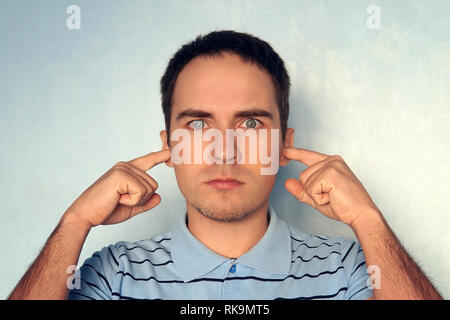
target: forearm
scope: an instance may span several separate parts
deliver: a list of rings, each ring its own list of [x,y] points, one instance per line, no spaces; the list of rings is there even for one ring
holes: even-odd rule
[[[365,257],[367,266],[374,265],[379,267],[380,273],[380,288],[373,288],[374,299],[443,299],[438,292],[413,260],[399,242],[379,211],[375,210],[368,213],[361,219],[357,221],[351,226],[357,237],[363,250]]]
[[[58,225],[50,236],[41,252],[10,295],[9,299],[67,299],[68,293],[67,279],[71,274],[67,272],[69,266],[77,264],[82,247],[89,231],[88,227],[78,223],[67,215],[64,215]]]

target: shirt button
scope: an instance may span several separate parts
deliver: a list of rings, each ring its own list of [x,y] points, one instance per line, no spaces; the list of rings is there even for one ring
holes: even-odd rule
[[[235,273],[236,271],[236,265],[232,265],[232,266],[229,271],[231,273]]]

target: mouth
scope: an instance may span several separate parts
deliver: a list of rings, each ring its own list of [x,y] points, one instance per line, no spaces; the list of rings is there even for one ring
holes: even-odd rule
[[[207,182],[206,183],[206,184],[214,188],[221,190],[228,190],[236,188],[242,185],[243,183],[235,179],[229,178],[216,178]]]

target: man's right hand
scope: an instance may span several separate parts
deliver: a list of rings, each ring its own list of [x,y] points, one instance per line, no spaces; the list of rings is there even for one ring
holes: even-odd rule
[[[102,224],[115,224],[125,221],[138,214],[149,210],[156,206],[160,203],[161,199],[160,195],[155,192],[158,187],[157,182],[145,172],[156,165],[169,160],[171,155],[169,149],[165,149],[160,151],[151,153],[127,162],[119,162],[110,169],[87,189],[80,196],[69,208],[62,218],[84,224],[89,228]]]

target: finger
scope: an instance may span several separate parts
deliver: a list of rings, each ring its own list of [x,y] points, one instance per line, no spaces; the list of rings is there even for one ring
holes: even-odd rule
[[[155,190],[158,188],[158,183],[149,175],[143,171],[132,165],[126,166],[127,169],[129,169],[131,174],[134,174],[141,178],[146,184],[146,186],[148,186]]]
[[[302,171],[299,175],[299,179],[305,187],[307,186],[308,182],[309,179],[317,173],[321,171],[321,169],[325,167],[327,165],[332,161],[335,159],[331,157],[329,157],[325,159],[314,164]]]
[[[285,182],[285,188],[296,198],[300,201],[305,203],[313,207],[315,207],[315,205],[313,199],[307,194],[306,190],[300,181],[296,179],[287,179]]]
[[[313,182],[307,187],[307,191],[310,196],[316,204],[321,205],[325,205],[329,203],[329,192],[330,188],[326,187],[326,182],[322,181],[318,181],[320,182]]]
[[[170,149],[163,149],[163,150],[155,152],[150,153],[146,155],[127,162],[138,168],[143,171],[147,171],[156,165],[166,161],[170,160],[171,154],[171,153]]]
[[[161,197],[159,194],[155,193],[154,193],[150,199],[147,202],[140,206],[133,207],[132,213],[132,217],[138,214],[142,213],[151,209],[157,206],[161,201]]]
[[[328,155],[304,149],[291,147],[292,148],[284,148],[283,151],[283,155],[287,158],[289,159],[298,161],[308,166],[310,166],[320,161],[322,161],[328,158],[329,157]]]
[[[132,177],[133,178],[143,185],[145,189],[144,195],[140,202],[143,203],[149,199],[154,192],[158,187],[158,184],[151,177],[141,170],[140,170],[133,166],[126,163],[125,163],[119,167],[121,168],[121,169],[127,172],[128,176]]]
[[[141,201],[149,194],[149,193],[146,187],[141,181],[139,177],[128,175],[127,179],[122,180],[117,191],[120,194],[119,203],[120,204],[133,207],[145,203]]]
[[[330,201],[329,194],[335,187],[330,183],[330,179],[327,175],[325,171],[330,168],[326,167],[317,171],[312,175],[304,186],[308,194],[315,203],[319,205],[327,205]]]

